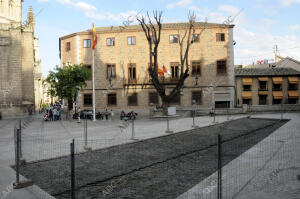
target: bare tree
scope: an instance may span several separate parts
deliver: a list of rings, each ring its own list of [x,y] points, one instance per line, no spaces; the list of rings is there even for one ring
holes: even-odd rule
[[[149,56],[150,64],[148,69],[151,79],[153,85],[157,91],[162,100],[162,105],[164,114],[166,114],[170,103],[173,98],[179,95],[184,85],[184,81],[186,80],[189,75],[189,53],[190,47],[193,43],[193,35],[195,31],[195,14],[193,13],[188,15],[189,21],[186,27],[182,38],[179,39],[180,51],[180,64],[179,68],[180,74],[179,79],[175,86],[168,95],[166,92],[166,85],[159,80],[158,71],[158,48],[160,41],[161,37],[162,25],[161,20],[162,16],[162,12],[155,11],[153,14],[153,20],[147,12],[147,16],[142,16],[136,17],[141,26],[145,34],[149,47]],[[202,34],[204,27],[201,32]]]

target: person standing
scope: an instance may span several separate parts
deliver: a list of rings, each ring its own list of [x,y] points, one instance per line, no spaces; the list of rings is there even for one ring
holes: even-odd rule
[[[111,109],[110,113],[111,117],[111,121],[113,121],[113,119],[114,113],[112,109]]]
[[[106,120],[108,120],[108,113],[109,115],[107,108],[104,113]]]
[[[54,121],[58,120],[57,119],[57,109],[55,107],[53,110]]]
[[[49,110],[49,115],[50,121],[53,121],[53,112],[51,107]]]

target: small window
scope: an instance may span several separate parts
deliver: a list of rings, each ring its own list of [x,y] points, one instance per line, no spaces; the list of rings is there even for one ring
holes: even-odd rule
[[[107,64],[107,77],[108,79],[115,78],[116,78],[116,69],[115,64]]]
[[[170,35],[170,43],[178,43],[179,39],[179,35],[177,34],[173,35]]]
[[[215,101],[215,106],[216,110],[218,108],[230,108],[230,101]],[[244,103],[244,100],[243,101]]]
[[[157,92],[149,92],[149,106],[151,104],[158,105],[159,103],[159,97]]]
[[[224,42],[225,40],[225,34],[223,33],[216,33],[216,41],[219,42]]]
[[[192,41],[193,43],[200,42],[200,34],[193,34],[192,39]]]
[[[219,60],[221,61],[217,61],[217,74],[225,74],[226,72],[226,60]]]
[[[114,46],[115,44],[115,38],[107,38],[106,42],[107,40],[107,46]]]
[[[177,105],[175,104],[180,105],[181,100],[180,95],[179,93],[171,99],[170,104],[172,104]]]
[[[266,105],[267,103],[267,95],[259,95],[259,104],[262,105]]]
[[[273,99],[273,104],[281,104],[282,103],[282,99]]]
[[[252,104],[252,100],[250,99],[243,99],[243,104],[251,105]]]
[[[202,103],[202,92],[200,91],[193,91],[192,94],[192,105],[194,101],[197,105],[201,105]]]
[[[251,91],[251,85],[243,85],[243,91]]]
[[[83,99],[84,103],[84,106],[91,106],[92,104],[92,94],[84,94],[84,101]]]
[[[90,65],[84,65],[87,69],[91,71],[92,70],[92,66]]]
[[[91,48],[91,40],[89,39],[84,39],[83,42],[83,47],[86,48]]]
[[[297,104],[298,100],[298,99],[293,98],[289,98],[288,100],[288,104]]]
[[[71,44],[72,43],[68,42],[66,44],[66,51],[70,51],[71,49]]]
[[[288,90],[298,90],[298,84],[293,84],[289,83]]]
[[[137,93],[133,93],[132,95],[128,96],[128,106],[137,106],[138,104],[138,102]]]
[[[110,105],[117,105],[117,99],[116,94],[112,93],[114,94],[108,94],[107,97],[107,103],[108,107]]]
[[[135,83],[136,79],[136,64],[132,63],[131,63],[129,64],[128,65],[128,80],[130,81],[134,81]]]
[[[201,65],[200,61],[193,61],[192,64],[192,75],[201,75]]]
[[[128,45],[136,45],[136,37],[135,36],[132,36],[128,37]]]
[[[280,84],[273,84],[273,91],[281,91],[282,89],[282,85]]]
[[[178,79],[179,75],[179,63],[175,62],[171,63],[171,75],[172,79]]]
[[[267,89],[267,82],[265,81],[259,81],[259,90],[262,91],[266,91]]]

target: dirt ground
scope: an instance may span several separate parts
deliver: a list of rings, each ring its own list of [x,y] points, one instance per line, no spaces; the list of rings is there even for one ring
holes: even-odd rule
[[[222,134],[224,152],[223,161],[223,166],[232,160],[270,134],[285,123],[286,121],[273,120],[269,119],[254,119],[245,118],[183,132],[127,144],[116,146],[81,154],[76,154],[76,190],[77,198],[159,198],[164,199],[175,198],[195,185],[217,170],[217,135]],[[27,164],[21,168],[21,173],[28,178],[32,179],[36,184],[57,198],[70,198],[70,157],[62,157],[60,158],[37,162]]]

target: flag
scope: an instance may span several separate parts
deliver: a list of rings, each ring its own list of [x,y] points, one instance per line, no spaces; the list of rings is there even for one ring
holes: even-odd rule
[[[167,73],[170,77],[171,75],[170,70],[169,72],[163,64],[163,69],[164,73]]]
[[[92,30],[92,49],[95,49],[95,47],[97,43],[97,39],[96,30],[94,26],[94,25],[93,23]]]
[[[159,66],[158,68],[158,75],[160,76],[164,76],[164,73],[163,68],[162,70]],[[154,64],[152,64],[152,70],[154,70]]]

